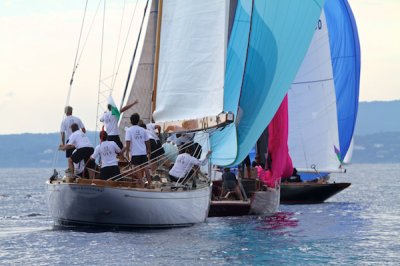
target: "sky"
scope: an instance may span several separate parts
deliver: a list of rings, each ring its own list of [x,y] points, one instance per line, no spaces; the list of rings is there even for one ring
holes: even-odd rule
[[[66,104],[69,94],[69,104],[74,107],[74,114],[82,119],[87,129],[95,130],[96,126],[97,102],[106,100],[98,95],[99,90],[108,95],[109,89],[113,87],[113,98],[119,106],[136,40],[143,10],[143,0],[122,0],[107,1],[104,28],[102,31],[104,5],[99,0],[89,1],[80,45],[79,62],[71,89],[69,83],[71,78],[86,1],[80,0],[0,0],[0,114],[3,120],[0,129],[0,134],[39,133],[58,132],[63,115],[63,108]],[[356,18],[361,46],[361,70],[360,101],[387,101],[400,99],[400,4],[400,0],[348,0]],[[131,21],[133,20],[129,36],[127,32]]]

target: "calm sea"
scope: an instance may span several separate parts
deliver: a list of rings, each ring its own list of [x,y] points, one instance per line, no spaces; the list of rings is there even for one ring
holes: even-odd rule
[[[350,165],[346,174],[331,177],[336,181],[350,181],[352,185],[323,204],[311,205],[282,205],[279,213],[272,217],[260,217],[254,216],[227,218],[209,218],[205,223],[186,228],[172,229],[126,231],[96,231],[58,230],[54,228],[46,206],[44,192],[44,182],[51,174],[51,169],[0,169],[0,265],[320,265],[324,264],[341,265],[400,265],[400,165]]]

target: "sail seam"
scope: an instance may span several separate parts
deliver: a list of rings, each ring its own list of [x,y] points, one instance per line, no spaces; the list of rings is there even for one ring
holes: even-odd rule
[[[324,79],[312,81],[296,82],[291,83],[294,85],[301,84],[316,83],[322,82],[329,81],[333,80],[333,78],[328,78],[330,79]]]

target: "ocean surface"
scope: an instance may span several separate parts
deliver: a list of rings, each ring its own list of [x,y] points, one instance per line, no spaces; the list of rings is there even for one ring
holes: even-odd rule
[[[252,216],[223,218],[210,218],[204,223],[185,228],[129,231],[61,230],[53,227],[53,222],[49,216],[45,200],[44,183],[52,173],[51,169],[0,169],[0,265],[327,265],[400,265],[400,165],[388,164],[389,165],[369,164],[367,165],[350,165],[346,174],[336,174],[330,179],[337,182],[352,182],[351,186],[322,204],[310,205],[281,205],[280,212],[271,217]]]

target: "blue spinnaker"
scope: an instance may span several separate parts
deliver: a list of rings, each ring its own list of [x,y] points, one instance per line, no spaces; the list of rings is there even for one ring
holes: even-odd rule
[[[278,1],[266,0],[255,0],[252,14],[249,45],[247,56],[244,80],[240,98],[239,107],[242,113],[237,129],[238,135],[238,155],[231,165],[239,164],[247,155],[276,112],[297,72],[307,51],[324,2],[323,0],[282,0]]]
[[[324,8],[329,34],[333,73],[336,95],[339,133],[340,151],[341,160],[343,160],[349,148],[354,131],[357,116],[359,95],[360,71],[360,47],[356,23],[351,8],[346,0],[337,0],[335,1],[326,1]]]

